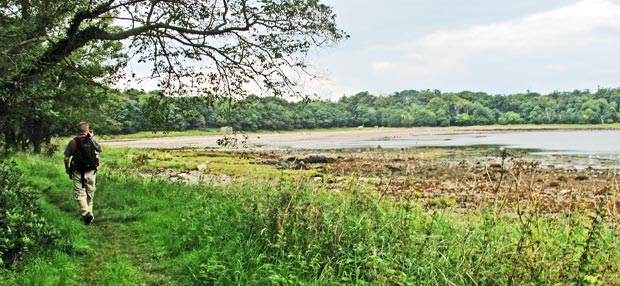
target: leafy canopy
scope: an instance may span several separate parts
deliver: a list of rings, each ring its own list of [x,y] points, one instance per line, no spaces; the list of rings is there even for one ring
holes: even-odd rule
[[[26,0],[0,0],[0,22],[3,26],[2,37],[10,39],[9,44],[0,47],[3,59],[19,59],[22,64],[14,65],[4,60],[1,69],[3,86],[10,91],[29,85],[77,50],[99,42],[124,41],[128,57],[152,64],[151,75],[161,80],[160,88],[168,92],[199,92],[211,95],[244,95],[248,84],[253,84],[277,94],[295,92],[296,76],[307,71],[306,56],[312,48],[333,45],[347,35],[335,25],[335,15],[330,7],[315,0],[85,0],[58,0],[48,1]]]

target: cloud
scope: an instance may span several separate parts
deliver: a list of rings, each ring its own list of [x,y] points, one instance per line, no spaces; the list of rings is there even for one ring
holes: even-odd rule
[[[552,90],[578,88],[561,81],[557,76],[558,72],[577,72],[584,78],[583,82],[602,82],[596,76],[592,69],[604,69],[597,64],[602,56],[620,48],[620,6],[617,2],[606,0],[582,0],[566,6],[513,19],[509,19],[499,22],[454,29],[435,31],[420,38],[393,45],[385,43],[368,48],[374,55],[393,55],[390,60],[373,60],[369,66],[376,76],[382,76],[381,80],[396,88],[436,88],[456,90],[473,89],[491,92],[503,91],[507,93],[515,90],[535,89],[543,92]],[[591,70],[584,72],[584,66],[590,66]]]
[[[535,51],[541,48],[554,48],[561,47],[567,44],[580,44],[584,39],[593,36],[592,31],[602,28],[620,28],[620,6],[606,0],[583,0],[572,5],[541,13],[534,14],[521,19],[486,25],[475,26],[464,30],[444,31],[435,32],[422,39],[421,43],[424,47],[445,49],[458,48],[459,50],[484,52],[488,50],[501,49],[514,52]]]
[[[397,65],[389,61],[378,61],[373,63],[372,64],[372,68],[374,72],[379,73],[390,73],[394,72],[394,69],[396,66]]]
[[[359,92],[359,89],[346,85],[330,79],[314,79],[304,84],[304,90],[306,94],[311,96],[311,98],[316,99],[328,99],[333,101],[337,101],[339,99],[344,96],[349,96]]]
[[[568,68],[564,65],[560,64],[548,64],[550,65],[546,65],[545,68],[551,71],[560,72],[566,71],[567,69]]]

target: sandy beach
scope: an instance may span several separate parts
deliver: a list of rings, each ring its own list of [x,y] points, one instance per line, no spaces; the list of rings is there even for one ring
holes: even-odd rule
[[[352,130],[305,132],[295,132],[253,133],[246,133],[233,135],[239,142],[244,141],[245,145],[251,148],[268,149],[281,149],[301,145],[311,149],[313,144],[338,143],[344,143],[365,140],[382,140],[388,138],[397,138],[407,136],[414,136],[446,134],[485,133],[493,132],[554,130],[558,129],[547,126],[535,127],[530,126],[522,127],[474,126],[472,127],[430,127],[408,128],[379,128],[369,127]],[[221,139],[224,135],[212,135],[208,136],[187,136],[136,139],[116,140],[106,140],[102,142],[108,146],[118,146],[136,148],[173,148],[194,147],[198,148],[217,147],[217,140]]]

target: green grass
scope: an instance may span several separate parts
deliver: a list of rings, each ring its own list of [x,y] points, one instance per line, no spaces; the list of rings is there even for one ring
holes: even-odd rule
[[[156,133],[145,131],[132,134],[108,135],[96,134],[96,136],[104,140],[116,140],[131,139],[154,138],[170,137],[193,136],[222,135],[220,128],[208,128],[208,129],[177,131],[170,131],[165,133],[161,131],[154,132]],[[344,128],[330,128],[308,129],[282,130],[268,130],[246,131],[237,131],[241,134],[261,134],[287,132],[324,132],[335,131],[358,130],[358,128],[348,127]]]
[[[207,151],[200,149],[166,150],[141,150],[126,148],[106,148],[104,155],[105,160],[102,161],[102,168],[121,170],[132,173],[144,173],[148,171],[156,171],[162,169],[171,169],[179,171],[197,171],[199,166],[203,165],[206,169],[202,172],[214,175],[226,175],[243,178],[251,178],[254,180],[271,180],[283,177],[308,177],[315,172],[307,169],[303,171],[287,170],[279,170],[275,168],[254,164],[254,158],[241,153],[231,153],[215,151]]]
[[[153,138],[169,137],[188,136],[195,136],[218,135],[222,134],[219,128],[210,128],[208,129],[195,130],[179,131],[169,131],[165,133],[161,131],[153,132],[147,131],[130,134],[114,135],[94,134],[98,137],[104,140],[113,140],[130,139]]]
[[[152,178],[138,178],[123,169],[110,168],[110,161],[123,160],[122,154],[137,152],[130,149],[104,153],[104,163],[98,175],[98,188],[95,199],[95,223],[90,226],[81,225],[78,207],[72,198],[71,183],[63,171],[60,157],[21,156],[17,158],[29,181],[41,189],[44,215],[62,234],[56,247],[35,252],[18,263],[12,271],[1,273],[0,284],[5,285],[616,285],[620,284],[620,254],[617,225],[601,211],[593,214],[570,214],[548,217],[527,210],[521,215],[484,210],[462,214],[450,210],[428,211],[413,203],[391,201],[364,190],[354,181],[338,193],[318,183],[283,175],[278,180],[240,183],[225,186],[187,185]]]

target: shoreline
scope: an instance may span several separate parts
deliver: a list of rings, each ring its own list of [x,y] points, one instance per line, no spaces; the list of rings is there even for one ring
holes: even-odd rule
[[[230,137],[237,141],[238,145],[253,149],[269,150],[274,149],[312,149],[307,147],[299,148],[290,147],[302,144],[306,146],[316,144],[341,144],[345,147],[347,143],[359,141],[386,140],[414,136],[444,135],[459,134],[484,134],[514,132],[596,131],[615,130],[620,130],[620,128],[613,127],[599,128],[577,127],[560,127],[545,125],[537,126],[480,126],[458,127],[415,127],[411,128],[369,127],[346,130],[292,131],[265,133],[244,133],[234,134]],[[104,140],[100,142],[108,146],[144,149],[208,148],[215,148],[220,147],[216,142],[225,136],[221,135],[185,136],[128,139]]]

